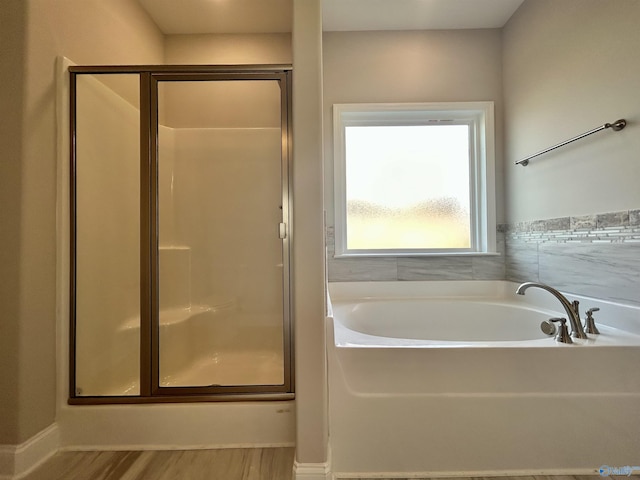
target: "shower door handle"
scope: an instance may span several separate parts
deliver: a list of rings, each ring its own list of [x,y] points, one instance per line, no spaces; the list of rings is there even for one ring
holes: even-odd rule
[[[287,224],[285,223],[279,223],[279,238],[281,239],[285,239],[287,236]]]

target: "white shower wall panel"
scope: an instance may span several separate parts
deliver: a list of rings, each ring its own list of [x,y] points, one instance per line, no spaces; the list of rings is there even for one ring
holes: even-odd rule
[[[174,197],[175,149],[175,129],[162,125],[158,125],[158,143],[160,154],[158,161],[158,199],[160,207],[158,220],[161,233],[160,243],[160,247],[171,246],[178,245],[175,233],[174,219],[175,217]]]
[[[191,247],[192,265],[191,292],[192,304],[212,304],[233,301],[239,311],[248,313],[240,317],[251,323],[264,323],[268,326],[281,323],[282,293],[282,244],[278,234],[278,223],[282,221],[281,198],[281,134],[278,128],[234,129],[191,128],[174,130],[175,142],[172,189],[174,242]],[[263,314],[271,311],[275,315]]]

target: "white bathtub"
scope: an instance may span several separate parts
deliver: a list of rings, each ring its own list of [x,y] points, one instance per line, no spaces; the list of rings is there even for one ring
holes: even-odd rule
[[[555,473],[593,473],[602,465],[637,465],[640,446],[640,309],[579,297],[582,308],[601,307],[595,318],[602,334],[570,345],[559,344],[539,330],[540,321],[565,314],[559,302],[546,291],[529,289],[525,296],[514,295],[517,284],[502,282],[365,282],[330,284],[331,315],[327,323],[329,379],[329,421],[334,477],[468,475]]]
[[[338,346],[355,345],[357,336],[352,333],[361,333],[367,335],[358,337],[362,345],[383,344],[376,336],[391,340],[389,345],[398,345],[397,339],[418,341],[403,343],[418,346],[426,345],[448,346],[464,343],[471,345],[499,342],[539,341],[543,336],[539,327],[540,322],[550,317],[551,313],[502,302],[494,302],[473,300],[421,299],[391,300],[359,300],[334,306],[334,318],[339,322],[340,334],[336,339]]]
[[[479,299],[462,295],[456,299],[436,297],[432,298],[359,298],[338,300],[332,305],[334,322],[335,344],[340,347],[413,347],[446,348],[475,347],[566,347],[570,345],[558,343],[541,331],[540,323],[553,317],[567,317],[565,311],[524,304],[508,298]],[[590,335],[587,340],[575,339],[571,346],[640,345],[640,337],[619,329],[599,324],[600,335]]]

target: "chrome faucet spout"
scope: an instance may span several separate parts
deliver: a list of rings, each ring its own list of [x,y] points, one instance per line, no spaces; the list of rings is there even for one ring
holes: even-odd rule
[[[539,288],[547,291],[560,301],[568,317],[571,327],[571,336],[582,339],[586,339],[588,338],[584,331],[580,318],[574,307],[564,295],[557,290],[547,285],[535,282],[524,282],[517,288],[516,293],[523,296],[528,288]]]

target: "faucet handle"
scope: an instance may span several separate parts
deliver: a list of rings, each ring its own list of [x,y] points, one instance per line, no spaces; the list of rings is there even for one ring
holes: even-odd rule
[[[580,317],[579,305],[579,301],[578,300],[574,300],[572,303],[573,310],[574,310],[578,318]]]
[[[553,324],[550,320],[546,320],[542,322],[541,321],[540,327],[543,333],[549,336],[554,336],[557,332],[557,328],[554,323]]]
[[[595,324],[594,317],[593,319],[592,313],[601,310],[597,308],[591,308],[586,311],[586,315],[584,329],[586,333],[594,334],[598,334],[600,333]]]
[[[558,332],[555,338],[556,341],[561,343],[572,344],[573,342],[567,328],[566,323],[566,319],[562,317],[552,318],[548,321],[556,323],[556,322],[560,323],[560,327]]]

